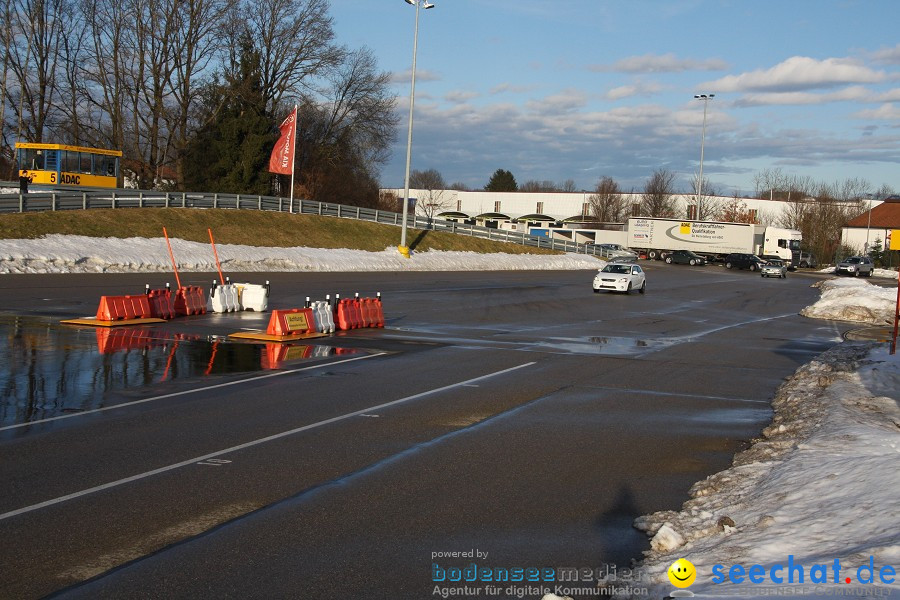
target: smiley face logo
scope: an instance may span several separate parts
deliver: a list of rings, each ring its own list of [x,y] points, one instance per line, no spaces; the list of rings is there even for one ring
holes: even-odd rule
[[[685,559],[681,558],[670,565],[667,572],[670,581],[676,588],[687,588],[695,581],[697,573],[696,569],[692,563]]]

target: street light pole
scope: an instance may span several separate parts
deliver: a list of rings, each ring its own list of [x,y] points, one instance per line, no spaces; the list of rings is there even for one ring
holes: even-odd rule
[[[402,201],[402,215],[401,240],[397,250],[406,258],[410,257],[407,241],[407,227],[409,187],[413,122],[416,67],[419,8],[430,9],[435,5],[423,0],[405,0],[406,4],[415,5],[415,22],[410,95],[408,125],[408,133],[403,196]]]
[[[694,96],[695,99],[704,99],[704,110],[701,140],[701,148],[699,170],[699,178],[697,192],[698,197],[697,206],[697,219],[701,218],[703,178],[703,164],[705,140],[705,133],[707,116],[708,100],[716,96],[713,94],[699,94]]]

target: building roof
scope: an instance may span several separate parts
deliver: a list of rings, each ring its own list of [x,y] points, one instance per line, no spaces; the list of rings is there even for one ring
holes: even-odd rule
[[[885,199],[883,203],[871,209],[871,216],[868,210],[848,222],[846,226],[851,227],[865,228],[868,227],[890,229],[900,229],[900,196],[891,196]]]

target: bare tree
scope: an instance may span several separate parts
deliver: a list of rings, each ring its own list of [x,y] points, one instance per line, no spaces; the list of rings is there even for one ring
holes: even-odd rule
[[[622,223],[628,216],[628,210],[625,199],[616,181],[607,175],[598,180],[594,193],[588,198],[590,214],[597,221],[601,223]]]
[[[575,192],[577,191],[576,182],[572,179],[566,179],[559,187],[560,191],[568,193]]]
[[[410,186],[423,192],[416,204],[416,211],[429,219],[436,217],[441,212],[453,206],[452,196],[448,191],[442,176],[435,168],[424,171],[413,170],[410,174]]]
[[[708,178],[704,177],[702,188],[699,185],[699,175],[694,175],[691,180],[692,193],[697,201],[696,209],[692,218],[699,220],[707,220],[716,219],[722,210],[722,204],[715,197],[720,195],[718,190],[711,184]],[[697,195],[702,191],[703,195],[702,199]]]
[[[398,119],[394,111],[395,98],[388,90],[388,73],[377,71],[377,63],[370,50],[365,49],[343,53],[343,61],[323,74],[323,83],[313,92],[306,95],[298,122],[298,162],[296,168],[300,176],[300,183],[312,198],[326,201],[356,203],[348,186],[355,181],[366,186],[374,182],[375,195],[370,199],[365,199],[361,205],[370,205],[377,201],[377,185],[374,181],[376,166],[387,159],[389,148],[395,137]]]
[[[121,149],[126,148],[125,141],[127,100],[128,90],[132,86],[130,74],[138,54],[131,44],[133,32],[133,18],[129,15],[127,4],[116,0],[84,0],[81,8],[91,47],[90,67],[84,71],[89,107],[97,111],[98,116],[94,121],[94,142],[97,146]]]
[[[651,176],[645,184],[641,199],[641,209],[642,215],[652,217],[674,217],[676,213],[675,201],[673,197],[675,174],[665,169],[658,169]]]
[[[748,209],[746,203],[736,192],[732,197],[724,201],[716,218],[720,221],[738,223],[758,223],[756,212]]]
[[[542,193],[540,192],[550,193],[559,191],[555,183],[549,180],[537,181],[539,180],[528,180],[518,186],[518,191],[529,193]]]
[[[267,108],[273,114],[279,110],[286,96],[298,96],[313,85],[313,78],[340,63],[343,52],[332,44],[334,35],[328,0],[244,0],[238,9],[242,15],[234,19],[235,28],[246,29],[252,39],[256,40],[261,57],[262,77],[261,85],[267,96]],[[231,36],[236,38],[239,32],[235,31]]]
[[[184,181],[182,154],[192,134],[191,122],[192,110],[203,88],[201,84],[211,79],[210,66],[214,60],[221,57],[224,49],[235,46],[221,34],[227,30],[227,16],[232,14],[239,0],[181,0],[181,7],[177,14],[173,34],[175,41],[175,62],[171,83],[173,90],[172,109],[168,116],[168,128],[171,133],[159,164],[168,164],[169,148],[173,150],[178,181]]]
[[[11,29],[12,38],[9,47],[9,65],[16,83],[16,89],[7,89],[17,121],[16,137],[36,142],[43,141],[45,134],[53,123],[51,118],[58,91],[62,41],[69,33],[74,21],[73,6],[69,0],[15,0],[10,14],[12,21],[4,25]]]

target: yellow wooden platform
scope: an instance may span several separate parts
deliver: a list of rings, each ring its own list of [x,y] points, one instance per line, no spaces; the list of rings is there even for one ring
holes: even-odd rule
[[[315,332],[307,333],[301,333],[286,335],[274,335],[268,334],[260,330],[258,331],[248,331],[229,334],[229,338],[254,340],[255,341],[278,342],[286,342],[324,337],[329,334]]]
[[[99,327],[114,327],[134,325],[139,325],[157,323],[165,323],[167,320],[156,318],[143,318],[123,320],[117,320],[111,321],[99,320],[95,318],[76,318],[76,319],[61,320],[61,324],[80,325]]]

